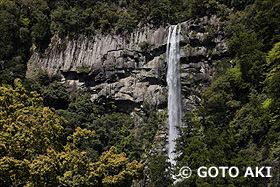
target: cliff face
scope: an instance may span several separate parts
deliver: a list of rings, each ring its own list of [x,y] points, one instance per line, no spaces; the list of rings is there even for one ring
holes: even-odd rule
[[[167,37],[167,28],[161,27],[157,29],[153,29],[149,27],[137,29],[129,35],[124,36],[118,35],[106,35],[98,34],[91,38],[81,36],[76,39],[64,38],[66,39],[53,38],[49,46],[43,54],[34,52],[29,62],[27,76],[32,76],[32,73],[39,69],[45,70],[51,75],[57,74],[70,90],[74,90],[81,88],[90,92],[94,101],[101,104],[114,104],[123,110],[138,108],[145,102],[156,105],[160,108],[166,107],[167,101],[167,90],[165,78],[166,70],[165,56]],[[214,16],[210,18],[203,18],[199,20],[190,20],[181,24],[182,28],[181,47],[181,75],[184,110],[190,110],[200,102],[200,91],[211,83],[213,75],[213,69],[211,65],[214,60],[217,60],[226,54],[227,49],[223,38],[223,34],[218,25],[219,19]]]
[[[224,37],[224,33],[222,29],[219,25],[219,20],[215,15],[209,18],[205,17],[198,20],[188,20],[184,25],[182,29],[182,35],[184,39],[181,41],[182,45],[181,66],[181,76],[182,90],[183,102],[182,106],[184,111],[190,111],[196,106],[200,104],[201,100],[201,91],[208,87],[212,82],[215,71],[215,67],[219,62],[220,59],[227,56],[227,46]]]

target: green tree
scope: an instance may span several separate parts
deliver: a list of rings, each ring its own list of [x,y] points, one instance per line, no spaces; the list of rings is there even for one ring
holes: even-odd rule
[[[55,81],[46,86],[41,87],[40,92],[42,96],[44,99],[44,105],[46,106],[53,107],[56,109],[66,109],[68,105],[69,101],[69,95],[67,91],[66,90],[66,86],[62,83]]]
[[[170,185],[174,182],[172,182],[170,172],[171,174],[171,165],[169,161],[168,163],[168,158],[167,156],[159,155],[154,155],[149,158],[148,171],[148,175],[150,179],[150,187],[165,187]]]
[[[141,177],[142,165],[135,161],[129,162],[124,153],[116,154],[114,146],[100,157],[99,161],[94,163],[87,155],[87,153],[78,149],[82,142],[86,141],[94,137],[94,132],[86,129],[77,128],[73,134],[69,136],[65,146],[62,145],[62,135],[63,129],[62,125],[66,122],[63,118],[55,114],[53,110],[42,106],[43,99],[35,92],[28,93],[23,87],[18,78],[15,82],[15,90],[11,87],[0,87],[0,114],[1,118],[0,123],[0,186],[56,186],[60,185],[77,186],[130,186],[133,179]]]

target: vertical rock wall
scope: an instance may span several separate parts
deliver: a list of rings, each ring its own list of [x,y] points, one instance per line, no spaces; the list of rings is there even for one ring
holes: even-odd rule
[[[207,88],[211,83],[213,79],[215,71],[215,66],[222,58],[227,56],[227,47],[226,43],[224,39],[224,33],[222,29],[219,25],[219,19],[215,16],[209,17],[211,18],[206,17],[202,18],[198,21],[193,20],[189,20],[182,24],[182,34],[181,32],[183,38],[181,42],[181,81],[182,85],[183,105],[183,111],[190,111],[194,108],[201,103],[201,91]]]
[[[108,104],[113,103],[118,106],[123,110],[131,109],[140,107],[145,100],[159,106],[166,105],[166,87],[164,77],[164,57],[166,38],[166,32],[165,28],[152,29],[147,27],[136,30],[129,35],[124,36],[118,35],[96,35],[92,39],[82,36],[76,39],[65,38],[61,39],[54,37],[44,54],[34,52],[29,62],[27,76],[32,76],[32,73],[39,69],[45,70],[51,75],[59,75],[71,91],[81,88],[91,92],[93,101],[102,104]]]
[[[140,108],[144,101],[157,105],[160,108],[165,108],[167,103],[166,68],[165,56],[167,37],[167,29],[163,27],[156,29],[149,27],[134,29],[136,30],[129,35],[124,36],[120,35],[104,35],[98,34],[91,38],[81,36],[76,39],[72,39],[68,38],[62,39],[54,37],[49,46],[44,53],[34,52],[28,64],[28,69],[27,76],[30,76],[39,69],[45,70],[51,75],[59,75],[62,81],[68,86],[69,90],[75,90],[79,88],[89,91],[92,95],[92,100],[100,104],[114,104],[125,110],[129,109]],[[214,73],[212,64],[226,55],[227,48],[223,36],[223,32],[219,26],[219,20],[215,15],[209,18],[205,17],[195,21],[191,20],[181,23],[182,28],[181,35],[181,73],[183,104],[183,111],[191,110],[200,102],[201,98],[200,94],[202,89],[206,88],[212,81]]]

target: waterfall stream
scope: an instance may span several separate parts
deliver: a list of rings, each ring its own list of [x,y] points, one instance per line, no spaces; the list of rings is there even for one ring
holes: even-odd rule
[[[175,160],[175,153],[173,152],[175,148],[175,140],[178,134],[176,127],[181,125],[182,114],[181,107],[181,93],[180,70],[180,50],[179,46],[180,38],[180,33],[181,27],[176,25],[177,26],[171,26],[169,27],[167,44],[166,55],[167,64],[168,68],[167,73],[168,97],[168,119],[169,125],[168,148],[168,152],[169,160],[173,166],[176,164]]]

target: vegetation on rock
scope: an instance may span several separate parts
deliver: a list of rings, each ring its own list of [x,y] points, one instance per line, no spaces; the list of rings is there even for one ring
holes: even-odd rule
[[[193,175],[188,179],[177,182],[174,186],[279,186],[280,100],[280,0],[168,0],[120,0],[116,1],[64,0],[53,1],[41,0],[0,0],[0,86],[0,149],[0,186],[131,186],[134,180],[142,177],[143,166],[140,161],[147,161],[150,186],[172,186],[171,167],[164,155],[156,155],[149,157],[155,135],[166,119],[166,113],[156,111],[157,107],[144,103],[141,112],[137,113],[142,121],[133,120],[128,113],[121,112],[113,105],[109,109],[92,103],[90,94],[81,90],[72,93],[55,77],[50,77],[46,72],[40,71],[32,78],[25,78],[28,61],[33,51],[43,52],[47,47],[52,37],[57,36],[61,38],[82,35],[93,36],[98,33],[107,33],[127,34],[144,25],[155,27],[174,24],[191,19],[197,25],[200,17],[216,15],[220,18],[220,25],[228,42],[229,54],[217,64],[215,77],[210,87],[202,92],[202,103],[191,112],[185,113],[183,121],[185,126],[181,128],[176,149],[178,153],[176,172],[184,165],[193,168]],[[198,177],[196,169],[202,166],[235,166],[241,169],[250,166],[272,166],[272,178],[233,178],[229,177],[205,178]],[[207,27],[207,38],[213,38],[217,30]],[[78,70],[82,75],[90,72],[89,67],[83,65]],[[151,45],[143,41],[140,45],[142,50],[150,51]],[[191,47],[187,45],[184,51],[189,51]],[[197,32],[193,32],[192,37],[197,37]],[[208,56],[214,52],[208,49]]]

